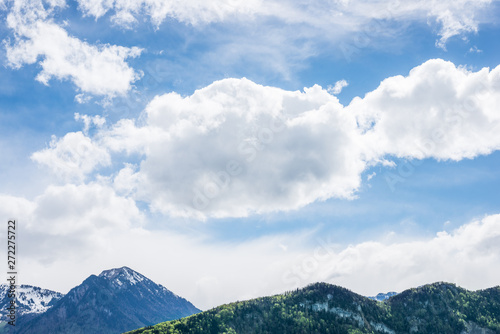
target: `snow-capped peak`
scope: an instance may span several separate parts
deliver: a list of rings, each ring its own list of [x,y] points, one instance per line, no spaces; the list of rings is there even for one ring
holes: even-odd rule
[[[134,285],[147,279],[142,275],[127,267],[123,267],[121,268],[117,268],[103,271],[99,276],[107,279],[114,282],[119,286],[127,282]]]

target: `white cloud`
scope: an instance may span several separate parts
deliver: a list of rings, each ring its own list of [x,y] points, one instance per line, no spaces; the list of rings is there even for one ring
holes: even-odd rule
[[[131,199],[119,196],[110,188],[105,185],[93,183],[79,186],[69,185],[48,187],[43,193],[32,200],[0,194],[0,216],[18,219],[18,243],[22,253],[20,268],[24,283],[66,292],[93,273],[98,274],[101,270],[128,265],[177,293],[195,302],[198,307],[209,307],[224,301],[228,302],[259,294],[262,288],[270,285],[268,279],[272,278],[275,287],[281,280],[282,251],[278,244],[293,244],[305,236],[274,236],[264,237],[241,244],[230,243],[212,244],[205,234],[182,235],[172,231],[159,230],[152,232],[142,229],[145,218]],[[167,268],[180,268],[180,274],[170,275],[163,270]],[[296,253],[287,251],[287,256],[291,258]],[[213,282],[223,283],[218,290]],[[5,231],[0,231],[0,237],[5,238]],[[164,265],[157,265],[160,258]],[[240,275],[246,272],[254,275]]]
[[[266,4],[260,0],[240,1],[234,0],[200,1],[196,0],[180,1],[143,0],[127,1],[77,0],[82,11],[87,15],[91,15],[98,18],[104,15],[109,11],[113,11],[112,21],[124,26],[127,26],[137,21],[137,16],[143,14],[149,16],[154,24],[158,25],[168,18],[173,18],[181,22],[192,24],[206,23],[222,21],[232,14],[238,14],[251,15],[261,11]]]
[[[79,8],[83,14],[99,18],[107,14],[116,25],[129,27],[146,16],[158,29],[163,21],[173,19],[186,24],[199,25],[221,22],[234,25],[235,34],[226,34],[223,39],[215,38],[211,44],[214,49],[194,61],[192,65],[205,71],[214,64],[225,64],[226,69],[237,64],[246,64],[249,58],[261,68],[270,68],[272,73],[277,73],[287,80],[293,79],[293,69],[304,67],[304,60],[321,52],[326,45],[340,46],[338,50],[332,52],[350,59],[352,49],[355,53],[365,46],[384,48],[384,38],[391,40],[410,22],[433,22],[439,25],[437,45],[444,48],[447,40],[453,36],[476,32],[480,23],[487,23],[488,17],[482,13],[494,0],[479,0],[441,1],[425,0],[417,2],[388,1],[310,1],[306,4],[292,0],[284,1],[242,1],[234,0],[202,1],[194,0],[184,1],[134,0],[129,1],[79,0]],[[7,21],[14,34],[6,40],[7,60],[11,66],[18,68],[25,65],[38,63],[42,69],[36,80],[48,85],[52,79],[71,81],[79,91],[75,99],[80,103],[84,103],[93,95],[109,97],[126,94],[142,76],[142,72],[136,71],[127,63],[127,59],[140,56],[143,50],[139,48],[105,44],[94,45],[70,35],[65,29],[54,20],[54,12],[65,14],[66,0],[45,1],[41,0],[12,0],[5,7],[9,12]],[[269,25],[270,19],[281,23]]]
[[[498,285],[497,279],[500,274],[500,215],[493,215],[467,224],[450,233],[440,231],[434,238],[391,243],[387,244],[380,242],[367,242],[351,246],[339,252],[333,252],[328,260],[320,261],[316,271],[311,271],[310,275],[312,280],[317,280],[321,277],[364,294],[373,294],[383,291],[400,291],[404,289],[438,281],[446,281],[455,283],[470,289],[477,289],[490,287]]]
[[[116,191],[121,194],[130,195],[135,193],[140,183],[139,176],[136,172],[137,168],[131,164],[125,164],[125,167],[121,169],[113,179],[113,186]]]
[[[353,191],[359,186],[361,173],[365,166],[361,158],[357,142],[359,134],[354,118],[343,112],[338,100],[317,86],[307,89],[303,92],[289,92],[274,88],[260,86],[248,80],[229,79],[217,82],[184,98],[174,93],[156,97],[146,109],[146,125],[138,128],[129,121],[119,123],[107,133],[101,133],[102,143],[113,150],[135,150],[146,155],[134,180],[141,180],[137,186],[137,196],[150,202],[153,210],[177,216],[219,217],[232,216],[245,216],[252,212],[264,212],[293,209],[320,199],[335,197],[350,197]]]
[[[468,52],[471,53],[481,53],[484,51],[477,48],[479,47],[476,46],[474,46],[470,48]]]
[[[133,200],[116,195],[113,189],[103,185],[92,183],[92,184],[76,186],[69,184],[57,187],[51,186],[41,195],[35,199],[36,207],[32,214],[37,218],[32,222],[30,230],[45,234],[56,235],[66,235],[97,234],[106,231],[114,232],[128,229],[134,226],[141,226],[143,217]]]
[[[141,53],[142,49],[135,47],[130,48],[108,44],[92,45],[70,35],[50,18],[53,11],[52,7],[45,8],[42,1],[27,1],[15,0],[7,19],[8,27],[14,31],[14,41],[6,43],[7,59],[10,65],[15,68],[19,68],[25,64],[34,64],[40,59],[41,72],[37,75],[36,79],[47,86],[52,78],[62,80],[66,79],[72,81],[80,91],[96,95],[112,97],[116,95],[123,95],[131,89],[134,82],[140,79],[141,75],[133,70],[125,61],[128,58],[138,57]],[[53,6],[64,6],[64,1],[54,2]]]
[[[368,241],[341,247],[326,235],[304,230],[295,234],[267,236],[236,243],[211,240],[209,236],[193,231],[185,235],[166,230],[147,231],[139,227],[144,218],[130,199],[117,196],[109,187],[94,184],[82,186],[51,187],[33,201],[0,195],[0,215],[17,217],[23,229],[20,241],[23,246],[23,280],[27,283],[66,292],[92,273],[96,274],[105,269],[126,265],[131,267],[193,302],[197,306],[205,309],[229,302],[278,293],[319,281],[323,281],[344,286],[360,294],[371,295],[386,291],[401,291],[408,288],[437,281],[453,282],[469,289],[487,288],[497,285],[500,272],[500,215],[489,216],[470,222],[451,232],[440,232],[431,237],[393,236],[391,240]],[[175,275],[164,268],[183,268]],[[160,257],[163,265],[157,265]],[[67,274],[60,276],[62,269]]]
[[[432,0],[413,2],[395,0],[389,2],[381,0],[371,1],[362,0],[342,1],[310,1],[306,4],[294,0],[282,1],[268,1],[254,0],[250,1],[222,0],[206,2],[194,0],[182,1],[134,0],[130,1],[78,0],[79,6],[84,13],[98,18],[109,12],[113,13],[111,19],[115,23],[127,27],[136,22],[139,16],[144,15],[149,17],[154,25],[159,26],[164,20],[171,18],[194,25],[225,21],[235,17],[239,19],[253,19],[257,16],[264,17],[274,17],[290,24],[305,24],[318,28],[323,28],[332,35],[332,26],[339,27],[342,32],[347,34],[360,31],[372,20],[386,20],[402,23],[410,20],[424,22],[428,20],[435,22],[440,26],[438,34],[441,38],[435,43],[440,47],[444,47],[448,39],[454,36],[477,31],[479,22],[483,19],[481,14],[483,9],[492,3],[492,0],[450,0],[437,2]]]
[[[98,166],[108,166],[111,162],[110,157],[106,149],[98,146],[88,137],[81,132],[73,132],[67,134],[62,138],[58,139],[53,136],[49,147],[32,154],[31,159],[40,164],[49,167],[53,172],[64,180],[80,182],[84,181],[87,175],[93,171]]]
[[[83,104],[89,102],[92,98],[91,96],[81,93],[76,95],[75,96],[75,101],[79,103],[79,104]]]
[[[61,244],[54,244],[44,252],[54,256],[49,263],[42,263],[38,257],[31,255],[23,257],[23,263],[26,267],[23,276],[24,282],[66,292],[92,274],[96,274],[105,269],[126,265],[138,271],[192,302],[198,307],[205,309],[224,303],[260,296],[274,292],[283,292],[282,273],[300,253],[296,250],[284,252],[279,246],[280,242],[300,243],[301,236],[268,236],[239,244],[233,243],[221,243],[215,244],[208,239],[197,236],[184,235],[171,231],[161,231],[150,232],[139,228],[126,231],[98,232],[88,235],[86,245],[91,247],[81,250],[82,246],[76,243],[61,248]],[[63,270],[66,274],[62,277],[56,277],[54,273]],[[173,273],[165,268],[179,268]],[[64,238],[72,239],[75,235],[68,235]],[[91,236],[100,241],[95,242]],[[75,253],[81,254],[76,258]]]
[[[334,86],[328,86],[327,91],[333,95],[337,95],[341,93],[342,89],[348,86],[348,82],[345,80],[340,80],[336,82]]]
[[[102,127],[105,123],[106,122],[105,118],[102,117],[98,115],[93,116],[83,115],[76,113],[75,112],[74,117],[76,121],[82,121],[84,124],[83,132],[88,135],[88,132],[91,126],[94,126],[98,128]]]
[[[141,49],[135,47],[129,48],[111,45],[94,46],[68,35],[66,31],[55,24],[44,22],[37,22],[25,35],[26,39],[17,41],[12,45],[7,45],[7,58],[11,65],[18,68],[25,64],[34,64],[40,56],[44,59],[40,63],[42,70],[35,79],[47,86],[51,78],[71,80],[81,91],[97,95],[113,96],[117,94],[124,94],[132,88],[131,84],[140,78],[140,75],[126,64],[125,59],[131,57],[136,57],[140,55]]]
[[[407,77],[399,76],[389,78],[383,81],[379,87],[362,98],[355,98],[346,109],[357,114],[358,122],[365,133],[364,141],[374,156],[392,155],[407,158],[434,158],[440,160],[460,160],[490,153],[500,148],[500,133],[498,129],[500,122],[500,114],[497,107],[500,100],[500,65],[492,70],[485,68],[477,72],[470,72],[461,67],[457,68],[453,63],[435,58],[411,70]]]
[[[436,2],[432,0],[414,1],[401,1],[397,0],[388,2],[383,0],[371,1],[357,0],[359,1],[350,1],[346,9],[354,15],[384,20],[393,20],[401,22],[406,20],[427,22],[435,23],[439,26],[438,31],[439,39],[436,43],[436,45],[443,48],[450,37],[476,32],[478,29],[478,23],[486,19],[483,11],[495,0],[449,0]]]
[[[436,2],[432,0],[426,0],[415,2],[397,0],[388,2],[381,0],[372,1],[354,0],[349,2],[344,7],[344,11],[350,16],[354,17],[360,22],[365,22],[370,19],[395,21],[401,23],[408,21],[434,22],[439,25],[438,34],[440,37],[436,44],[438,46],[444,48],[448,39],[454,36],[461,35],[477,31],[479,22],[486,20],[484,17],[484,9],[488,7],[494,0],[449,0]],[[367,30],[366,34],[371,34]]]
[[[30,216],[33,211],[36,207],[36,205],[30,201],[24,198],[4,194],[0,194],[0,212],[3,217],[8,217],[8,219],[23,219]],[[28,212],[27,216],[23,215]]]
[[[367,181],[369,181],[378,174],[375,173],[377,172],[374,172],[368,175],[367,176]]]
[[[109,235],[139,228],[144,224],[144,215],[139,210],[132,199],[118,196],[112,188],[101,184],[94,183],[80,186],[68,184],[61,186],[49,186],[43,193],[32,200],[0,194],[0,214],[5,217],[11,217],[18,220],[20,229],[18,242],[23,250],[23,264],[25,259],[44,264],[51,264],[59,259],[74,260],[92,253],[96,249],[105,249]]]
[[[500,101],[500,66],[493,70],[484,69],[473,73],[442,60],[431,60],[412,70],[407,77],[398,76],[385,79],[378,88],[344,107],[336,98],[318,86],[294,92],[258,85],[246,79],[228,79],[216,82],[186,97],[171,93],[155,97],[147,107],[140,121],[122,120],[108,128],[99,130],[92,138],[79,133],[69,134],[46,149],[33,155],[33,159],[81,180],[100,166],[109,165],[108,154],[124,153],[135,159],[122,170],[113,176],[116,189],[150,204],[152,210],[173,216],[185,216],[203,219],[209,217],[243,217],[251,214],[298,209],[313,202],[334,198],[353,198],[361,183],[361,176],[368,166],[377,164],[390,165],[390,156],[414,159],[460,160],[490,153],[500,148],[500,115],[496,107]],[[75,154],[75,146],[79,143],[85,143],[83,153]],[[70,167],[60,168],[62,162],[70,163]]]

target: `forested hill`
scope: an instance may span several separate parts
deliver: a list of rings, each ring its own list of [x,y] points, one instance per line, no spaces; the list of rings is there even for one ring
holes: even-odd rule
[[[305,288],[278,295],[225,305],[182,319],[163,323],[129,332],[129,334],[173,334],[194,333],[198,334],[241,333],[305,334],[316,333],[320,334],[337,333],[355,334],[366,333],[385,333],[486,334],[500,333],[500,287],[472,292],[448,283],[436,283],[405,291],[383,302],[378,302],[356,294],[346,289],[325,283],[316,283]]]

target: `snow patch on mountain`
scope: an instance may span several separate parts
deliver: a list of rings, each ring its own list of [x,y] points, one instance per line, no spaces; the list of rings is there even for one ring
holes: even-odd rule
[[[61,299],[63,296],[63,294],[49,290],[31,286],[21,285],[21,287],[17,289],[17,299],[18,303],[26,306],[27,308],[24,314],[35,313],[42,313],[48,310],[52,305],[48,305],[52,302]]]
[[[21,285],[16,287],[16,293],[17,309],[18,315],[38,314],[43,313],[52,307],[55,302],[62,298],[64,294],[50,290],[28,285]],[[10,287],[6,284],[0,284],[0,307],[1,305],[0,318],[3,320],[6,315],[6,307],[7,303],[10,303],[10,299],[7,294]]]
[[[120,286],[127,282],[133,285],[148,279],[147,278],[136,272],[127,267],[123,267],[119,268],[108,270],[103,271],[99,276],[107,279],[114,282],[116,285]]]

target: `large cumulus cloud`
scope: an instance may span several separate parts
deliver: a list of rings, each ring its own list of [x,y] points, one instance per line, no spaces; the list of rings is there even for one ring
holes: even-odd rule
[[[362,98],[355,98],[347,107],[340,104],[337,98],[318,86],[294,92],[259,85],[246,79],[228,79],[216,82],[185,97],[172,93],[158,96],[151,101],[139,120],[124,119],[106,128],[101,128],[91,139],[81,133],[66,136],[46,149],[33,155],[34,160],[58,169],[60,159],[51,157],[64,157],[76,150],[72,145],[78,145],[78,138],[90,144],[80,162],[70,166],[81,167],[80,180],[107,161],[108,154],[125,163],[123,169],[107,176],[117,190],[149,203],[152,210],[173,216],[206,217],[242,217],[254,213],[297,209],[313,202],[335,197],[349,199],[355,197],[361,182],[361,175],[366,168],[378,164],[392,164],[391,157],[415,159],[459,160],[493,152],[500,148],[500,115],[496,107],[500,99],[500,67],[472,72],[437,58],[415,68],[407,75],[388,78],[376,89]]]

